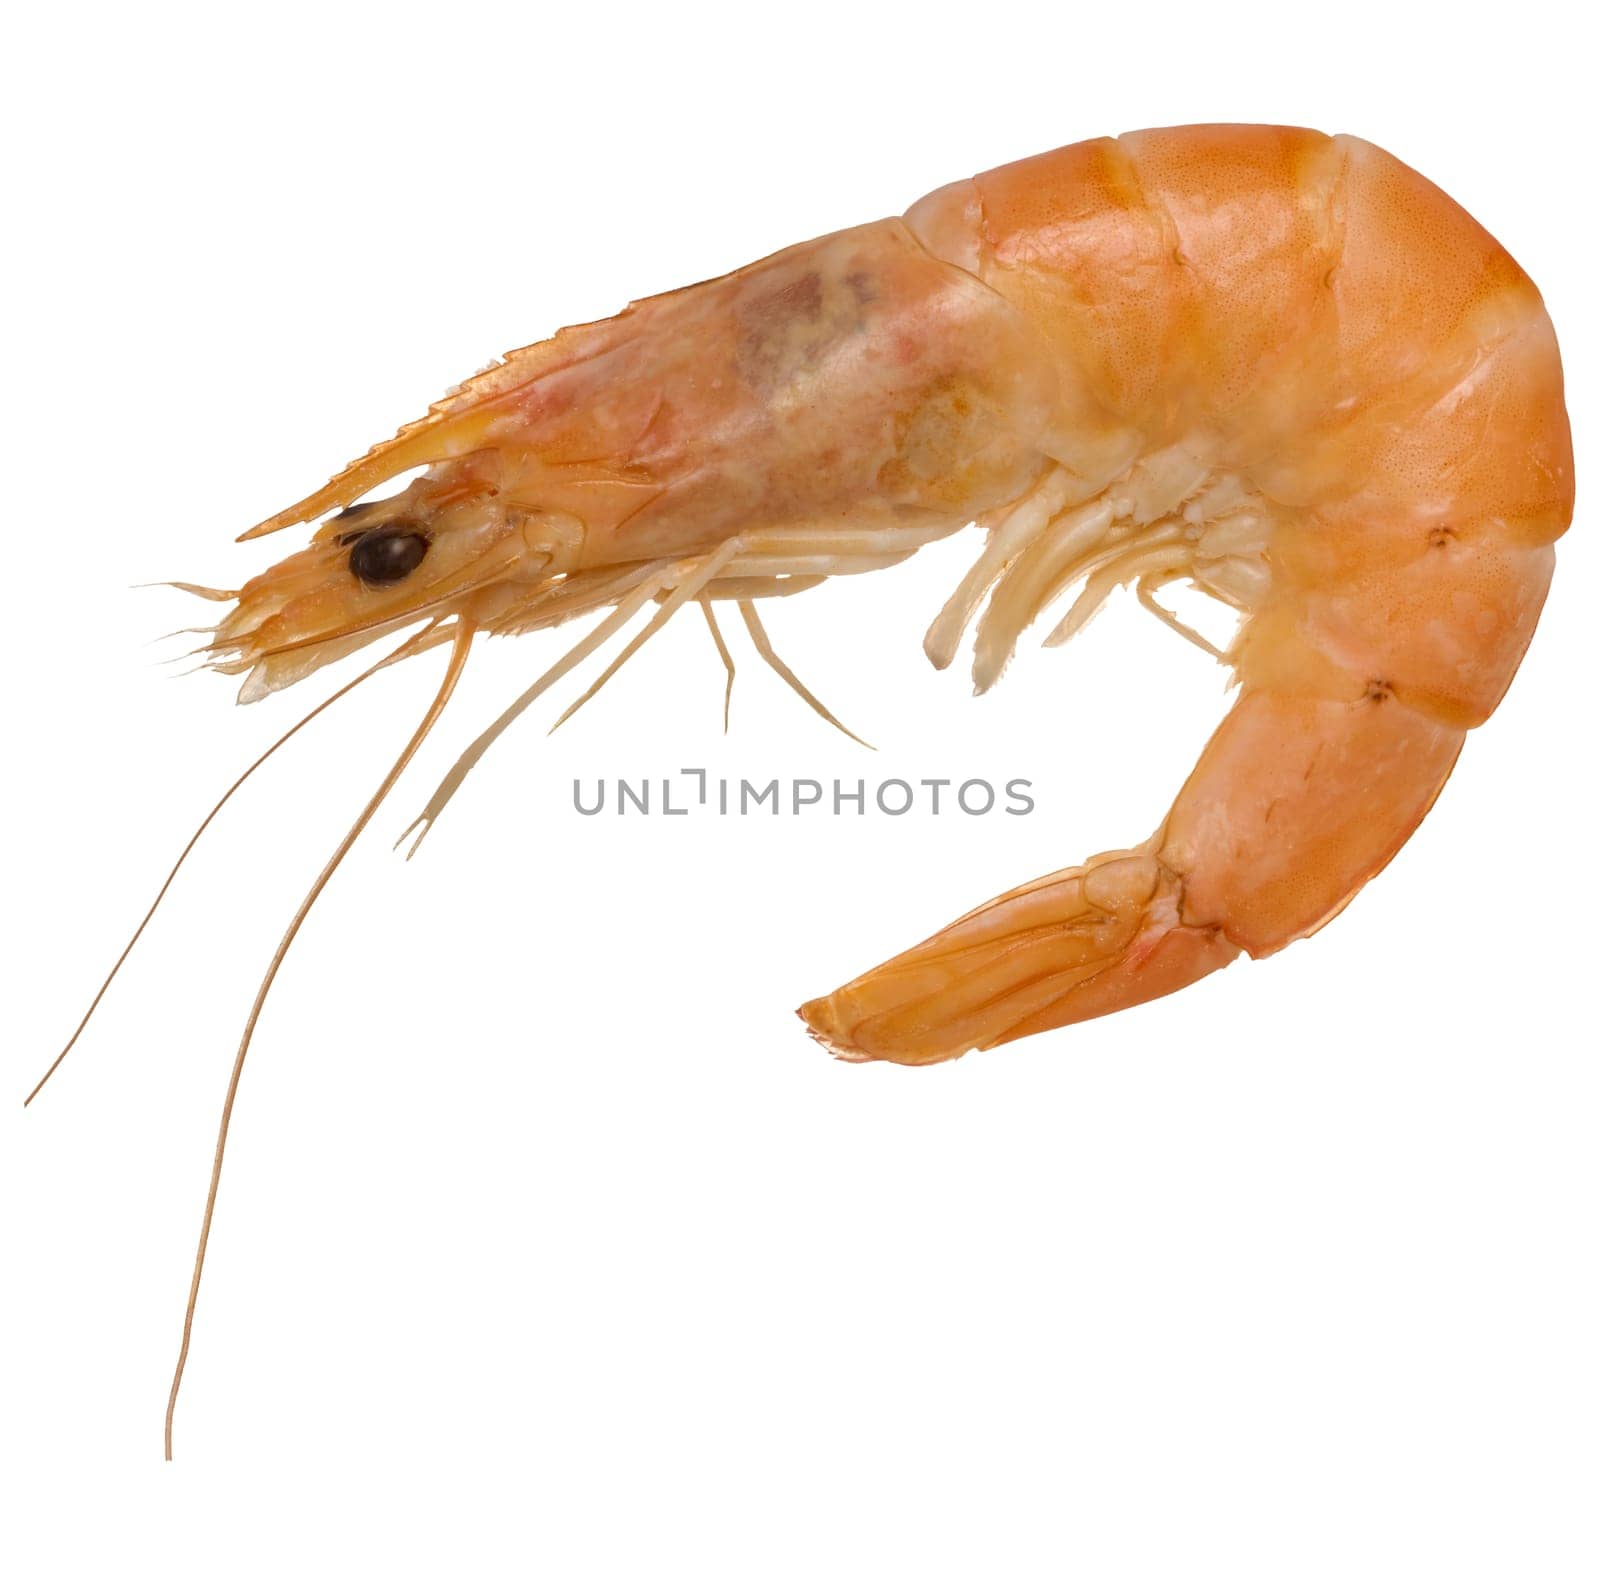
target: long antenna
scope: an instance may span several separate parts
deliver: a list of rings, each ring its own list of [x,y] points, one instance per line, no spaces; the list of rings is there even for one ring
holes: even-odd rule
[[[260,767],[304,727],[335,702],[384,667],[402,658],[433,629],[427,627],[410,638],[399,648],[341,687],[292,726],[269,747],[228,787],[196,829],[176,860],[150,906],[105,978],[69,1039],[24,1100],[24,1108],[31,1103],[74,1047],[125,962],[155,914],[183,865],[205,831],[231,798]]]
[[[168,1398],[164,1434],[165,1459],[171,1461],[173,1418],[191,1342],[193,1323],[230,1125],[242,1071],[263,1006],[286,955],[309,912],[355,842],[420,747],[447,704],[459,680],[475,630],[458,615],[449,665],[435,698],[395,762],[320,872],[291,920],[267,968],[244,1027],[227,1085],[184,1318],[181,1344]]]

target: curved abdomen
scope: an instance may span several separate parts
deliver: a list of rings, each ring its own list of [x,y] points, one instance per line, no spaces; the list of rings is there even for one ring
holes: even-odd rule
[[[993,678],[1034,607],[996,619],[1010,589],[1053,598],[1082,566],[1168,566],[1157,549],[1141,560],[1120,546],[1168,546],[1170,566],[1240,609],[1240,634],[1228,654],[1242,693],[1149,842],[1019,888],[803,1011],[816,1032],[845,1054],[929,1061],[1166,994],[1244,951],[1260,956],[1318,928],[1394,854],[1438,795],[1469,729],[1495,709],[1529,643],[1573,502],[1572,456],[1555,338],[1537,291],[1506,251],[1450,198],[1388,154],[1359,140],[1294,129],[1222,126],[1155,131],[1079,144],[941,189],[909,210],[907,222],[933,252],[968,269],[1023,312],[1051,354],[1062,392],[1050,453],[1067,482],[1068,529],[1010,548],[984,572],[994,591],[978,637],[979,685]],[[1143,507],[1139,491],[1175,477],[1177,486]],[[1207,559],[1207,536],[1239,554]],[[1110,524],[1085,553],[1083,535]]]

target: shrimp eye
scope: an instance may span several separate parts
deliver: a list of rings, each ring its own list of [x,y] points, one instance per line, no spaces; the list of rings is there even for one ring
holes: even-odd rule
[[[408,576],[423,560],[430,544],[425,536],[415,531],[396,531],[391,527],[371,531],[361,536],[352,547],[348,562],[351,573],[366,585],[382,585],[397,582]]]

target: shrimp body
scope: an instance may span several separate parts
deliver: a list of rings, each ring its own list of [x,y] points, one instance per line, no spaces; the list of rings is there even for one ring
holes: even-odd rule
[[[1557,344],[1538,292],[1505,250],[1447,196],[1372,144],[1295,129],[1222,125],[1155,131],[1079,144],[937,190],[903,216],[834,234],[511,355],[256,534],[334,512],[307,548],[247,585],[217,634],[216,664],[250,673],[247,695],[286,684],[375,634],[431,614],[447,631],[526,632],[586,611],[743,602],[798,592],[831,575],[878,569],[976,521],[987,539],[925,640],[933,663],[947,666],[970,628],[978,691],[997,681],[1024,631],[1068,591],[1081,589],[1045,641],[1064,642],[1119,585],[1204,647],[1157,599],[1162,585],[1182,579],[1238,612],[1238,634],[1224,654],[1240,692],[1159,829],[1145,842],[1016,888],[800,1011],[812,1031],[841,1056],[932,1062],[1168,994],[1244,953],[1261,957],[1317,930],[1396,853],[1442,788],[1469,730],[1493,711],[1531,638],[1574,495]],[[398,496],[354,506],[375,484],[422,463],[429,469]]]

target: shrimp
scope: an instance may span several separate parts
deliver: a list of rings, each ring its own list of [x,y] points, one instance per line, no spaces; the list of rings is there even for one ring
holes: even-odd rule
[[[319,521],[307,545],[234,591],[196,590],[232,603],[203,651],[212,668],[243,677],[243,702],[282,689],[383,636],[411,634],[366,672],[447,644],[451,658],[427,714],[290,923],[247,1020],[227,1091],[167,1419],[167,1452],[238,1079],[263,1000],[306,911],[446,706],[474,640],[599,618],[470,745],[412,827],[420,841],[497,737],[574,666],[645,616],[576,709],[679,612],[697,605],[732,676],[716,606],[735,603],[761,657],[832,721],[767,640],[758,607],[836,576],[880,570],[975,524],[983,540],[924,641],[933,665],[950,666],[970,631],[976,691],[997,683],[1027,629],[1071,595],[1043,643],[1066,643],[1118,588],[1231,670],[1238,697],[1150,838],[1016,887],[800,1010],[809,1032],[844,1059],[930,1064],[1166,996],[1243,955],[1260,958],[1320,929],[1395,855],[1438,795],[1470,730],[1493,712],[1531,639],[1573,503],[1573,464],[1557,344],[1538,291],[1504,249],[1447,196],[1386,152],[1353,137],[1263,126],[1190,126],[1080,143],[938,189],[895,218],[838,232],[510,354],[245,539]],[[1224,649],[1179,620],[1159,596],[1180,581],[1221,603],[1238,623]],[[368,498],[399,474],[421,470],[404,489]]]

